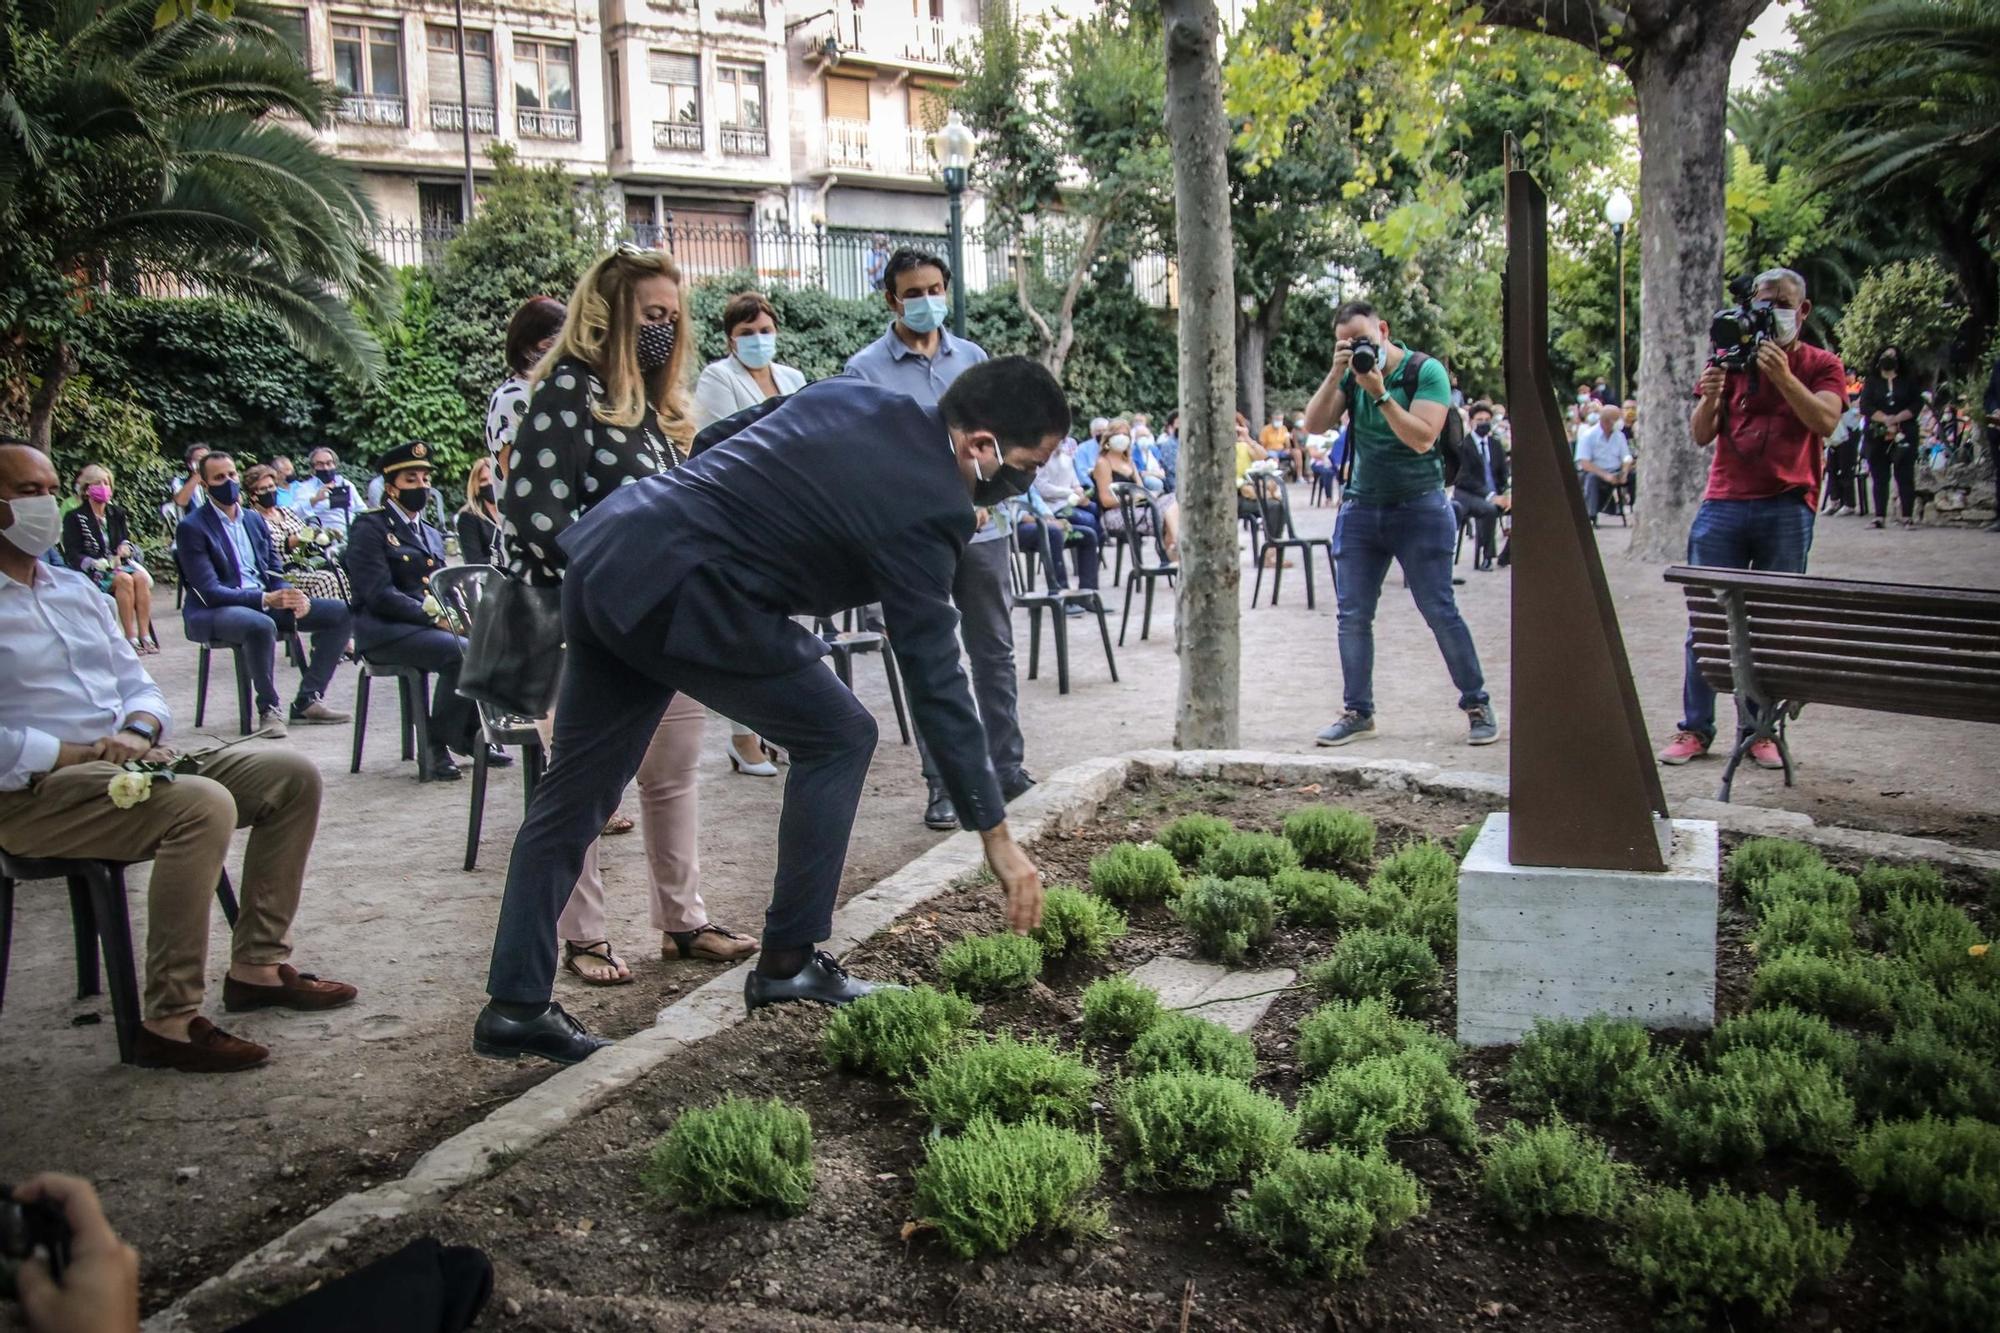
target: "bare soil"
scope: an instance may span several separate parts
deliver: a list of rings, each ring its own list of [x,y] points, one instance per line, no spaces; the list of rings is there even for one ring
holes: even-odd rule
[[[278,1276],[200,1311],[196,1326],[217,1328],[424,1233],[487,1248],[499,1271],[497,1327],[548,1333],[654,1328],[1016,1330],[1440,1330],[1487,1326],[1603,1333],[1647,1328],[1651,1312],[1639,1290],[1607,1261],[1604,1231],[1560,1225],[1518,1235],[1500,1226],[1479,1200],[1474,1162],[1434,1139],[1398,1140],[1391,1150],[1430,1193],[1428,1212],[1369,1252],[1369,1274],[1342,1285],[1284,1280],[1246,1251],[1223,1224],[1227,1194],[1149,1195],[1120,1188],[1114,1155],[1101,1187],[1113,1224],[1106,1238],[1033,1240],[1008,1256],[960,1262],[915,1222],[912,1177],[929,1126],[888,1083],[830,1072],[818,1052],[825,1011],[800,1007],[769,1011],[697,1046],[586,1120],[432,1212],[384,1227],[317,1271]],[[808,1210],[788,1220],[753,1214],[692,1218],[645,1196],[637,1174],[652,1145],[682,1111],[728,1094],[783,1097],[812,1116],[817,1186]],[[1331,799],[1377,819],[1380,855],[1414,839],[1450,837],[1488,812],[1462,803],[1378,791],[1193,783],[1133,787],[1093,825],[1038,845],[1051,882],[1083,882],[1089,858],[1113,842],[1146,837],[1173,815],[1201,809],[1270,832],[1298,805]],[[1804,1192],[1831,1222],[1853,1226],[1856,1239],[1844,1270],[1771,1326],[1796,1331],[1893,1327],[1902,1265],[1952,1239],[1943,1225],[1860,1200],[1840,1172],[1820,1162],[1779,1158],[1729,1178],[1738,1189]],[[1109,959],[1052,968],[1031,992],[985,1006],[983,1028],[1058,1039],[1113,1076],[1121,1052],[1082,1041],[1074,1020],[1084,985],[1161,953],[1192,955],[1191,941],[1164,906],[1140,908]],[[869,978],[935,981],[935,958],[955,938],[996,928],[997,897],[978,882],[950,891],[857,949],[848,961]],[[1298,1022],[1317,1002],[1306,992],[1282,994],[1257,1029],[1258,1086],[1291,1103],[1301,1088],[1291,1049]],[[1680,1172],[1634,1123],[1604,1129],[1616,1153],[1660,1181],[1708,1184],[1715,1174]],[[1501,1083],[1506,1051],[1471,1055],[1464,1067],[1488,1132],[1516,1117]],[[1741,1008],[1749,972],[1740,902],[1723,910],[1721,1009]],[[1302,966],[1324,955],[1333,933],[1285,928],[1251,960],[1259,965]],[[1983,886],[1964,882],[1962,898],[1986,915]],[[1452,1031],[1449,996],[1433,1020]]]

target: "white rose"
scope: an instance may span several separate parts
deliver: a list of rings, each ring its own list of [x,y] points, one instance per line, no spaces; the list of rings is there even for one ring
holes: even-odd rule
[[[441,605],[433,595],[427,593],[423,600],[423,609],[426,615],[434,619],[442,618],[444,613]]]
[[[152,775],[144,772],[122,771],[113,776],[108,785],[107,794],[117,808],[129,809],[150,798]]]

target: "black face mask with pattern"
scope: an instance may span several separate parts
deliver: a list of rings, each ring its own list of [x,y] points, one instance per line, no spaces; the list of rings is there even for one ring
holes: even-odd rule
[[[677,336],[677,321],[658,324],[641,324],[637,332],[636,349],[638,366],[643,373],[651,373],[665,367],[671,359]]]

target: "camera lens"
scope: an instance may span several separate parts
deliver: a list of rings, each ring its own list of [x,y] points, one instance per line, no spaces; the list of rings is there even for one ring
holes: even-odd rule
[[[1354,343],[1351,354],[1351,366],[1356,373],[1367,373],[1373,370],[1377,363],[1377,348],[1370,342],[1364,340]]]

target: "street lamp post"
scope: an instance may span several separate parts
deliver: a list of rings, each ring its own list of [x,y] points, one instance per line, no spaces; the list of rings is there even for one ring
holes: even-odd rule
[[[1624,241],[1625,228],[1633,214],[1633,204],[1626,192],[1621,188],[1615,190],[1606,202],[1604,214],[1613,231],[1616,255],[1617,285],[1617,361],[1615,400],[1622,403],[1626,395],[1626,350],[1627,346],[1626,319]]]
[[[951,110],[943,127],[933,136],[933,147],[940,162],[949,202],[949,256],[953,271],[952,294],[952,331],[956,337],[966,337],[966,305],[962,226],[962,200],[976,143],[972,130],[964,124],[958,110]]]

